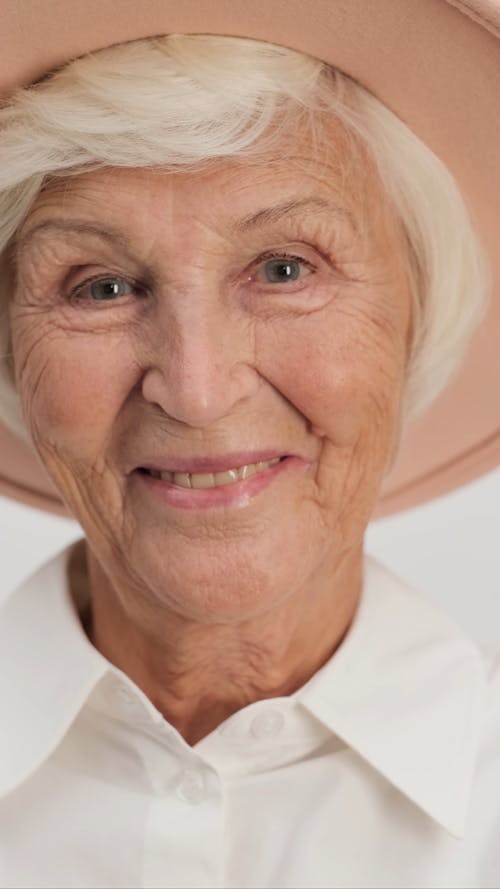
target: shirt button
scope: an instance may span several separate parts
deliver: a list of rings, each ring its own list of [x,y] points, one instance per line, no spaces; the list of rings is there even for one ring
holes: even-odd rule
[[[282,712],[275,710],[267,710],[257,715],[253,720],[250,727],[250,731],[253,736],[259,739],[270,738],[274,737],[282,730],[285,721]]]
[[[205,795],[205,783],[203,774],[195,769],[185,769],[179,776],[177,786],[177,794],[180,799],[191,804],[197,804],[201,802]]]

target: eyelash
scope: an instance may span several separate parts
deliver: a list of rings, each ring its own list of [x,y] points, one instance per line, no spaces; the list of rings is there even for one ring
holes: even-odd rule
[[[82,296],[82,291],[89,287],[94,283],[114,279],[122,281],[132,289],[142,295],[146,292],[146,288],[136,281],[124,277],[118,274],[108,274],[96,275],[84,280],[70,290],[69,297],[69,302],[82,303],[91,303],[98,304],[99,300],[93,300],[87,296]],[[113,300],[108,301],[113,303]],[[103,303],[107,302],[105,299]]]
[[[301,256],[285,252],[270,252],[260,256],[255,265],[259,266],[267,261],[274,259],[292,260],[299,263],[312,271],[316,269],[315,265]]]
[[[90,302],[96,304],[100,301],[90,299],[82,295],[82,291],[89,287],[94,283],[115,278],[123,280],[129,287],[143,295],[147,290],[139,282],[123,278],[119,275],[107,274],[102,275],[96,275],[81,282],[70,291],[69,298],[70,302],[80,302],[78,303]],[[263,264],[274,259],[287,260],[299,263],[313,272],[316,270],[316,266],[302,256],[290,253],[278,251],[273,251],[260,256],[258,260],[254,263],[254,267],[258,267]],[[286,281],[275,283],[288,283]],[[110,303],[116,300],[109,300]],[[104,303],[108,301],[103,300]]]

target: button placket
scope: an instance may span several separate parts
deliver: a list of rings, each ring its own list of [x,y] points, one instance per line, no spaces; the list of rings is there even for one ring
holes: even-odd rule
[[[192,768],[186,768],[178,775],[176,792],[178,797],[183,801],[194,805],[199,804],[205,797],[206,792],[205,779],[203,773],[199,770]]]

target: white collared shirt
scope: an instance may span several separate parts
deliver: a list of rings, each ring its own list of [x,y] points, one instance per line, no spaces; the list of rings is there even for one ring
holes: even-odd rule
[[[366,558],[363,594],[351,628],[331,660],[296,695],[253,703],[232,716],[194,747],[189,746],[126,675],[107,662],[86,638],[66,577],[70,548],[48,563],[6,600],[0,611],[0,887],[100,887],[344,887],[500,887],[500,659],[482,652],[451,622],[372,559]]]

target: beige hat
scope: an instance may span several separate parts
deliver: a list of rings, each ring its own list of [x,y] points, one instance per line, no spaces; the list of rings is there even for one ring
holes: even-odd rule
[[[16,86],[30,83],[53,68],[87,52],[134,39],[171,33],[207,33],[249,37],[295,48],[326,61],[358,80],[405,122],[448,167],[456,179],[490,259],[494,283],[493,296],[486,319],[474,337],[461,370],[423,418],[409,428],[394,470],[386,481],[377,515],[407,508],[467,482],[496,466],[500,457],[500,17],[500,0],[223,0],[36,0],[1,0],[0,95],[6,95]],[[65,510],[53,486],[27,447],[0,425],[0,493],[64,515]]]

